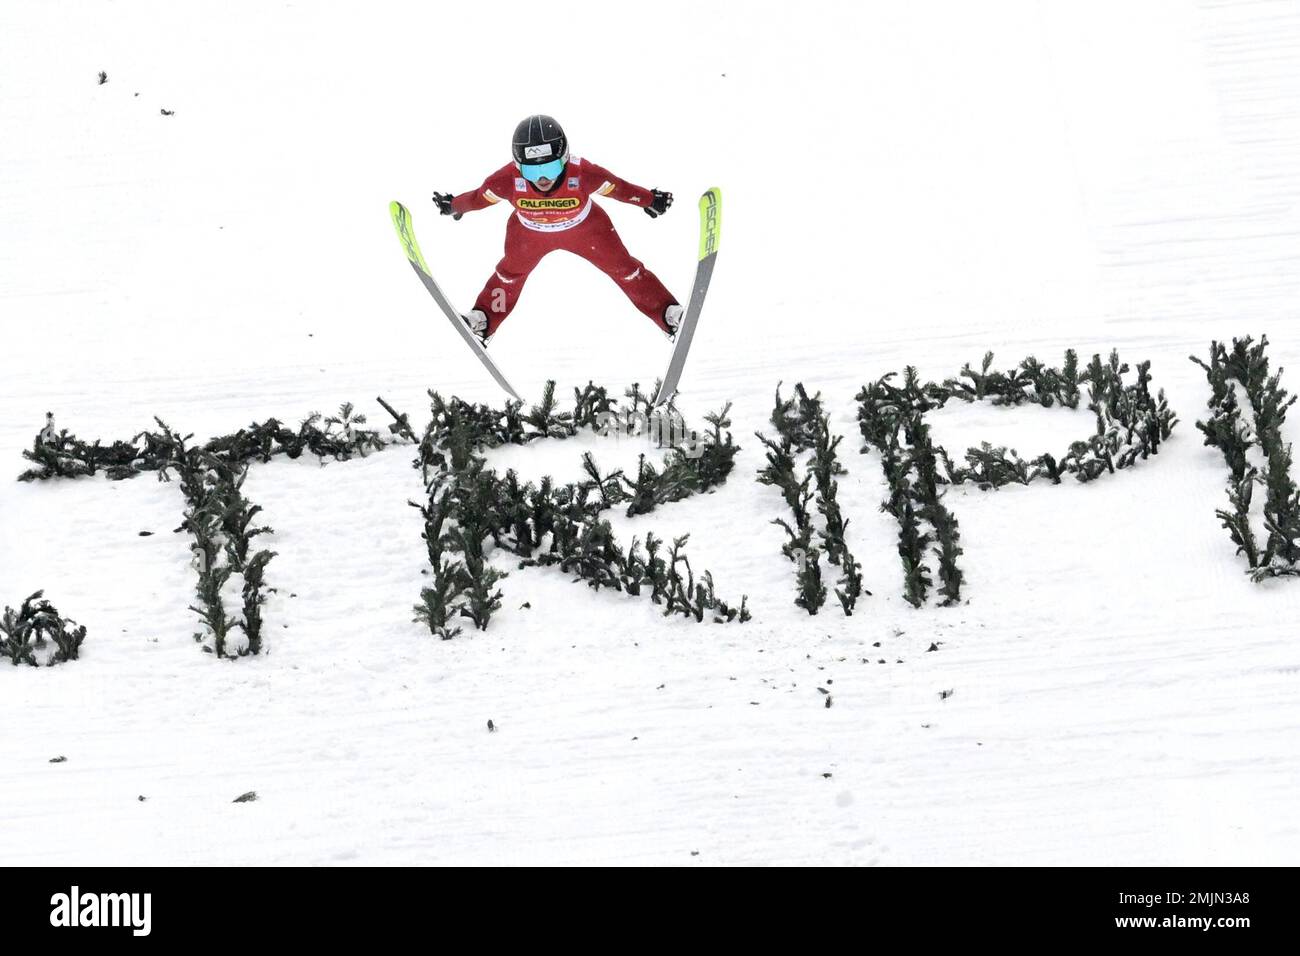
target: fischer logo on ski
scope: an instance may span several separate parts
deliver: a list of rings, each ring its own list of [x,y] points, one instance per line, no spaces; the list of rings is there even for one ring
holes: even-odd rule
[[[719,239],[720,219],[720,193],[715,189],[705,193],[701,200],[702,206],[702,233],[700,259],[716,253]]]

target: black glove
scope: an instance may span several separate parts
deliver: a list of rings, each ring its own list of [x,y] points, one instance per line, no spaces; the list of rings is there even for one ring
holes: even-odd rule
[[[673,193],[656,189],[651,189],[653,198],[650,206],[644,208],[645,213],[653,218],[655,218],[665,213],[673,202]]]
[[[435,191],[432,198],[434,203],[438,206],[439,212],[443,215],[451,215],[454,220],[459,220],[462,214],[454,212],[452,205],[453,195],[449,193],[440,193]]]

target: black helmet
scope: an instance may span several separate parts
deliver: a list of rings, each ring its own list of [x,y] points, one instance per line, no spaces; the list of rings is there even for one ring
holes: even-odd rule
[[[550,116],[537,114],[528,117],[519,123],[512,138],[512,153],[514,161],[518,166],[547,164],[557,160],[568,161],[568,141],[561,126]]]

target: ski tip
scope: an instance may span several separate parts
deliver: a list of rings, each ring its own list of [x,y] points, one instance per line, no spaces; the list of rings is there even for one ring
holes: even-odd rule
[[[399,201],[391,201],[389,207],[392,223],[403,246],[408,259],[416,269],[427,275],[429,271],[414,235],[409,211]]]

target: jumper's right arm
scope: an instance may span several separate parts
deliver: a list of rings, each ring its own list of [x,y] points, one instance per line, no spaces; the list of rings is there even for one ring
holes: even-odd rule
[[[460,214],[485,208],[500,201],[500,197],[492,190],[486,181],[480,188],[463,193],[455,197],[452,201],[453,212]]]
[[[486,178],[478,188],[453,196],[448,193],[434,193],[434,201],[438,206],[441,213],[458,219],[465,213],[482,209],[501,201],[501,194],[507,187],[503,182],[503,171],[499,170]]]

